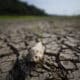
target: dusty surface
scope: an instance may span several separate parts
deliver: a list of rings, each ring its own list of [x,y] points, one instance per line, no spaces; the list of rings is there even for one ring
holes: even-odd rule
[[[33,21],[23,20],[25,21],[19,20],[20,21],[16,20],[15,21],[11,20],[5,21],[0,21],[0,80],[80,80],[80,25],[79,21],[65,21],[67,20],[59,21],[61,20],[56,21],[51,19],[52,20],[39,20]],[[45,47],[46,48],[43,61],[41,61],[40,63],[34,64],[36,63],[31,63],[27,61],[27,54],[29,54],[29,46],[30,48],[35,41],[36,43],[36,39],[40,39]]]

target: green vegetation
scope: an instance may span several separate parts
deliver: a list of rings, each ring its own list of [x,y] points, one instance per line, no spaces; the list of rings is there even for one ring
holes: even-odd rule
[[[11,20],[15,19],[13,20],[18,19],[16,20],[20,19],[18,20],[22,19],[21,20],[27,19],[26,20],[39,19],[43,19],[44,17],[44,19],[49,17],[43,16],[0,16],[0,20]]]
[[[14,15],[0,15],[0,19],[6,19],[10,18],[8,19],[12,18],[10,19],[21,18],[26,18],[24,19],[31,18],[44,18],[57,19],[78,19],[79,18],[80,20],[80,15],[74,16],[57,16],[59,15],[48,16],[42,15],[44,16],[31,15],[33,16],[27,15],[22,15],[24,16],[18,15],[20,16]]]
[[[17,20],[38,20],[43,19],[51,21],[51,22],[54,21],[59,20],[57,21],[61,20],[59,21],[66,21],[64,20],[71,21],[80,21],[80,16],[34,16],[36,15],[32,16],[24,16],[26,15],[22,16],[16,16],[18,15],[14,16],[16,15],[11,16],[7,16],[3,15],[5,16],[0,16],[0,21],[5,20],[14,20],[12,19]]]

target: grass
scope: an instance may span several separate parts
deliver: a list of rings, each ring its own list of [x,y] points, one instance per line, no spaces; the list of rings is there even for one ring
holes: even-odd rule
[[[0,16],[0,19],[28,19],[41,18],[46,18],[59,19],[80,19],[80,16],[59,16],[53,15],[55,16]]]
[[[36,19],[45,18],[45,16],[0,16],[0,20],[13,19]]]
[[[76,22],[80,22],[80,16],[59,16],[53,15],[55,16],[0,16],[0,20],[1,22],[6,21],[10,20],[8,21],[13,20],[11,21],[20,20],[22,21],[27,20],[34,20],[32,21],[37,20],[47,20],[51,22],[55,21],[53,22],[62,21],[63,22],[64,21],[68,22],[66,21],[70,22],[74,22],[72,21]]]

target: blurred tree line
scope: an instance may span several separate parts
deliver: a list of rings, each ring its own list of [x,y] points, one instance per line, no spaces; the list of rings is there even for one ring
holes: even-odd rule
[[[43,15],[41,16],[46,15],[48,15],[44,12],[45,11],[38,8],[33,5],[28,5],[28,3],[22,2],[18,0],[0,0],[0,15]]]

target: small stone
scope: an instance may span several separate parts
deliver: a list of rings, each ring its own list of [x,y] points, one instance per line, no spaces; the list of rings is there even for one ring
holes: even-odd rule
[[[6,39],[6,35],[2,34],[0,34],[0,38],[1,40],[5,40]]]
[[[16,57],[17,59],[16,55],[12,54],[10,55],[8,57],[8,55],[4,57],[0,58],[0,63],[6,62],[9,61],[16,61]]]
[[[44,62],[48,62],[50,64],[54,63],[53,62],[50,56],[44,55]]]
[[[67,60],[65,59],[74,60],[78,60],[78,59],[77,55],[76,57],[73,51],[69,49],[64,50],[61,54],[60,52],[60,60]]]
[[[6,43],[2,40],[0,40],[0,48],[2,48],[7,47]]]
[[[52,61],[55,61],[56,59],[56,57],[55,56],[51,56]]]
[[[55,67],[59,67],[57,63],[55,62],[57,61],[53,61],[53,63]]]
[[[5,61],[16,61],[17,58],[15,54],[11,54],[13,55],[8,56],[8,59]]]
[[[51,34],[49,34],[46,36],[42,36],[45,38],[42,39],[42,43],[46,44],[44,45],[49,44],[56,40],[57,36],[56,38],[56,35],[52,34],[54,35]],[[44,34],[46,35],[46,33]]]
[[[80,46],[78,46],[78,49],[80,49]]]
[[[77,70],[72,73],[74,77],[74,80],[79,80],[80,78],[80,69],[78,70]]]
[[[28,48],[32,48],[36,43],[35,41],[26,41],[27,45],[28,43]]]
[[[50,38],[51,36],[51,34],[45,33],[44,34],[43,32],[42,37],[46,38]]]
[[[80,68],[80,63],[76,63],[77,67]]]
[[[30,80],[39,80],[39,78],[37,77],[32,77]],[[25,80],[29,80],[29,79],[26,78]]]
[[[21,35],[14,35],[12,36],[11,36],[9,40],[14,43],[18,43],[22,41]]]
[[[42,41],[42,43],[46,45],[50,43],[51,41],[52,43],[52,39],[50,38],[43,38]]]
[[[67,49],[67,46],[63,45],[62,44],[62,48]]]
[[[67,39],[74,43],[77,43],[79,40],[76,39],[71,37],[67,36]]]
[[[9,44],[11,45],[18,50],[21,50],[26,49],[24,42],[22,42],[17,44],[11,43]]]
[[[48,63],[48,64],[57,66],[57,63],[55,62],[55,58],[56,57],[52,56],[51,57],[46,55],[44,57],[44,63]]]
[[[50,53],[57,54],[60,48],[58,44],[55,42],[53,42],[48,45],[46,45],[46,52]]]
[[[0,55],[6,55],[12,53],[12,50],[10,48],[6,47],[7,48],[1,48],[0,51]]]
[[[37,77],[39,74],[37,72],[33,71],[31,71],[30,75],[33,77]]]
[[[45,70],[41,68],[38,68],[35,70],[39,73],[44,73],[45,71]]]
[[[1,58],[0,59],[0,65],[3,61],[4,62],[8,60],[8,56],[6,56]]]
[[[5,62],[0,64],[0,69],[3,71],[1,72],[6,72],[11,70],[14,64],[12,63],[14,62],[8,61],[10,62]]]
[[[80,42],[76,39],[69,37],[66,38],[69,39],[65,41],[65,43],[73,47],[77,46],[77,43]]]
[[[66,69],[75,69],[75,66],[72,62],[68,61],[61,61],[62,66]]]
[[[44,69],[47,71],[47,70],[50,71],[51,70],[50,67],[45,64],[43,64]]]

